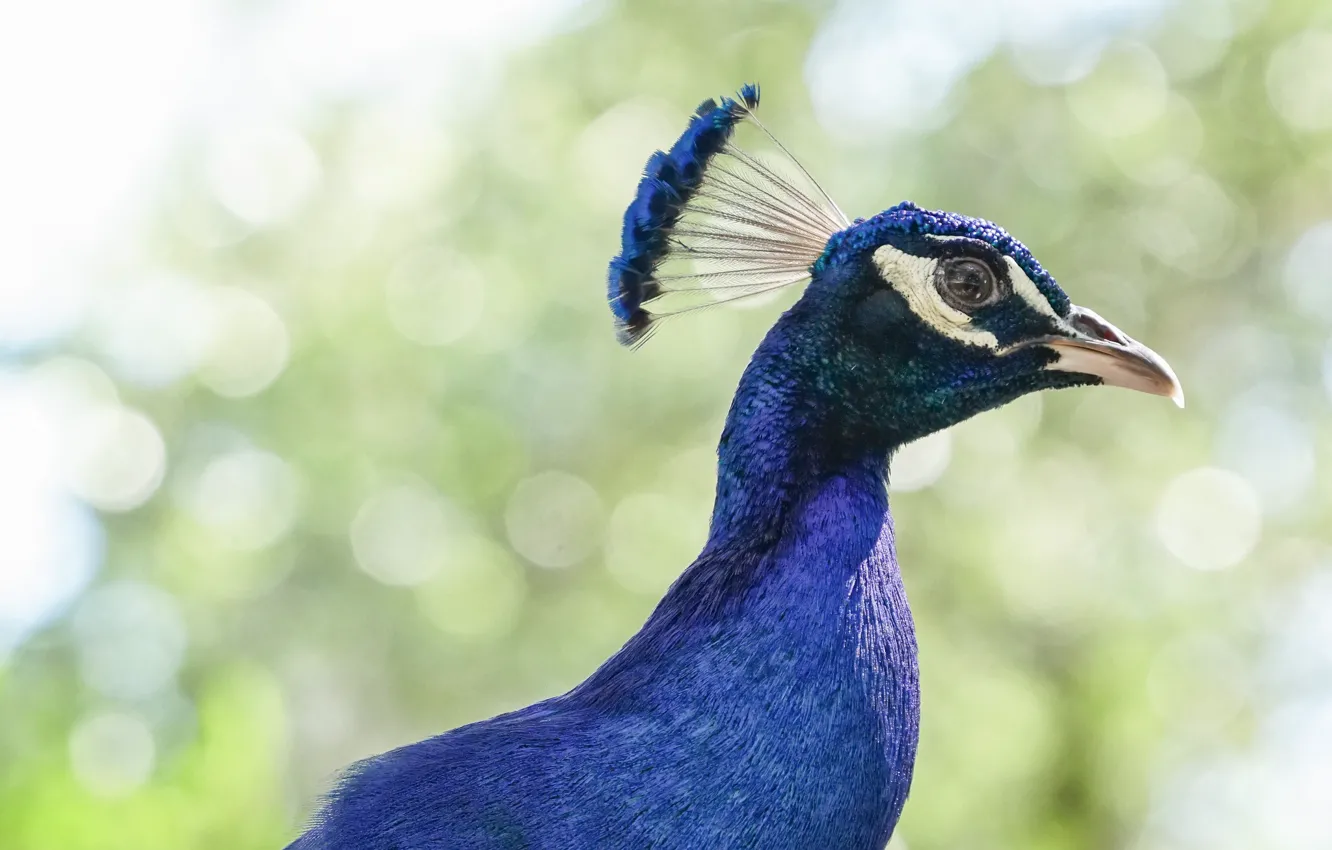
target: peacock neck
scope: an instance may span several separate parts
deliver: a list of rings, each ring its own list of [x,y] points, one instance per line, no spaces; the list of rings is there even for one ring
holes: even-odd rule
[[[662,719],[661,751],[675,753],[675,740],[706,733],[714,739],[704,760],[694,756],[674,770],[688,773],[700,799],[689,804],[726,811],[728,821],[762,823],[752,846],[882,848],[893,828],[910,785],[917,737],[919,704],[915,636],[897,562],[885,483],[887,448],[860,442],[854,452],[820,414],[830,409],[816,382],[818,356],[799,314],[788,313],[760,347],[740,384],[720,443],[717,494],[709,540],[699,557],[672,586],[642,630],[571,696],[600,710]],[[780,774],[782,786],[756,796],[773,805],[761,819],[745,811],[743,789]]]
[[[820,377],[827,355],[819,337],[826,335],[814,317],[805,316],[799,304],[774,327],[755,354],[735,394],[720,441],[717,488],[707,549],[770,550],[790,528],[790,522],[831,478],[845,478],[872,496],[870,510],[886,517],[888,509],[883,493],[891,445],[862,432],[851,436],[836,420],[838,409],[846,401]]]

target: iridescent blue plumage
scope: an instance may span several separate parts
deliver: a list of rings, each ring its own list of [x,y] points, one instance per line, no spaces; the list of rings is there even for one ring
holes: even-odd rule
[[[696,191],[711,160],[728,142],[737,123],[760,104],[758,85],[748,84],[741,89],[736,100],[725,96],[719,104],[711,98],[701,103],[685,131],[668,151],[656,151],[647,162],[636,196],[625,213],[621,239],[621,253],[610,261],[608,280],[608,296],[621,338],[631,342],[646,330],[650,318],[642,305],[660,294],[660,286],[653,276],[669,249],[672,232],[687,203]]]
[[[757,87],[745,87],[737,100],[704,103],[671,150],[653,155],[626,216],[621,253],[610,265],[610,304],[622,342],[641,341],[658,313],[646,304],[690,292],[724,301],[809,279],[808,288],[765,337],[740,381],[719,444],[716,495],[708,541],[638,633],[580,685],[561,696],[374,757],[350,770],[295,850],[508,850],[558,848],[709,850],[882,850],[894,830],[911,784],[920,722],[916,640],[897,559],[886,487],[889,457],[902,445],[1031,391],[1103,382],[1168,394],[1179,388],[1163,361],[1093,314],[1074,306],[1023,245],[992,223],[904,203],[852,225],[816,185],[800,189],[798,163],[793,177],[732,145],[731,132],[757,105]],[[661,269],[676,258],[690,266],[676,274]]]

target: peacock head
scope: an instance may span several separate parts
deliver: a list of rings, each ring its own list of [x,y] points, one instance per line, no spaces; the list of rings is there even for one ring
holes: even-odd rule
[[[609,295],[622,342],[638,345],[650,335],[661,318],[807,281],[807,291],[769,336],[760,354],[791,363],[838,425],[857,437],[899,445],[1036,390],[1101,383],[1166,396],[1183,406],[1182,388],[1164,359],[1091,311],[1075,305],[1022,244],[991,222],[901,203],[871,218],[851,222],[770,133],[767,137],[789,161],[784,169],[733,144],[734,127],[746,119],[757,125],[758,88],[746,85],[735,98],[704,102],[675,146],[650,158],[636,198],[625,214],[621,253],[610,264]]]
[[[892,427],[891,442],[904,443],[1036,390],[1102,384],[1170,397],[1183,406],[1182,388],[1165,360],[1090,310],[1075,305],[1023,244],[992,223],[952,213],[930,211],[907,201],[834,234],[810,268],[812,280],[796,312],[823,318],[804,325],[826,330],[809,334],[811,351],[816,351],[854,427]]]

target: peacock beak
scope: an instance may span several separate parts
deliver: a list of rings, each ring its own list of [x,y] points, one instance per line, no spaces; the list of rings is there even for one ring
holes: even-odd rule
[[[1099,377],[1106,384],[1171,398],[1180,408],[1185,406],[1182,386],[1168,363],[1158,354],[1125,334],[1091,310],[1075,306],[1067,321],[1077,336],[1054,336],[1042,338],[1039,342],[1057,353],[1060,358],[1046,369],[1071,372]]]

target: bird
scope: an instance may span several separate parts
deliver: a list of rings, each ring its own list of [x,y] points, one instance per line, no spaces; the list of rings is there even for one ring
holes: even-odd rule
[[[911,787],[921,717],[917,641],[897,556],[887,488],[893,455],[906,444],[1035,391],[1106,384],[1184,401],[1180,382],[1164,359],[1087,308],[1077,307],[1023,244],[990,221],[901,202],[868,218],[850,220],[758,118],[759,88],[747,83],[734,96],[702,102],[675,144],[649,158],[623,222],[620,251],[609,264],[607,297],[620,343],[640,347],[668,319],[733,300],[804,283],[803,293],[766,334],[742,375],[720,437],[714,507],[704,548],[667,591],[641,629],[583,682],[564,694],[364,760],[343,774],[292,850],[511,850],[724,848],[882,850],[894,831]],[[736,143],[740,125],[768,146],[762,156]]]

